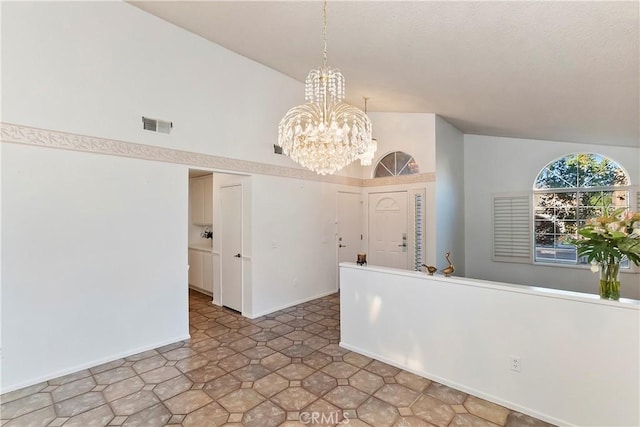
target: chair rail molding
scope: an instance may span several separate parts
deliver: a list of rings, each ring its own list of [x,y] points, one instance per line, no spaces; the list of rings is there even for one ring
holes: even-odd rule
[[[0,123],[0,139],[2,143],[11,143],[83,152],[132,158],[209,168],[213,170],[275,176],[359,187],[384,186],[435,181],[435,173],[429,173],[392,177],[366,179],[335,175],[322,176],[307,170],[239,159],[230,158],[201,153],[97,137],[7,123]]]
[[[340,176],[320,176],[310,171],[258,162],[230,158],[194,152],[130,142],[36,128],[6,123],[0,123],[0,135],[2,143],[12,143],[100,154],[117,156],[210,168],[225,171],[277,176],[314,181],[321,181],[345,185],[362,186],[362,179]]]

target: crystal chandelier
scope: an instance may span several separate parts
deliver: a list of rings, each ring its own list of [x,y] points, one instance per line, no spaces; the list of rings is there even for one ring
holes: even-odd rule
[[[323,66],[310,71],[305,81],[305,103],[289,110],[279,124],[278,145],[282,147],[284,154],[290,156],[295,162],[321,175],[332,174],[369,152],[372,144],[372,126],[368,117],[360,109],[345,103],[345,80],[339,70],[331,68],[327,65],[327,0],[323,1]]]
[[[377,150],[377,139],[371,137],[371,141],[364,152],[358,157],[362,166],[370,166]],[[367,110],[367,105],[368,97],[363,97],[364,101],[364,113],[366,116]]]

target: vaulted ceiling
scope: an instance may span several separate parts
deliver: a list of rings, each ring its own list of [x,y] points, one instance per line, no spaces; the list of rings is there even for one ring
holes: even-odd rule
[[[481,1],[468,2],[430,1],[330,1],[328,5],[329,65],[340,69],[347,79],[347,100],[363,109],[363,96],[369,97],[368,111],[423,112],[439,114],[465,133],[628,146],[640,146],[640,65],[639,2]],[[308,71],[322,64],[322,2],[315,1],[130,1],[133,5],[222,46],[303,82]]]

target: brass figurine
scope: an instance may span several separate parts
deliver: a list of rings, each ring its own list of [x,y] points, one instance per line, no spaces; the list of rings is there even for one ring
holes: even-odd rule
[[[450,277],[451,275],[455,270],[455,268],[453,264],[450,259],[450,252],[446,252],[445,257],[447,261],[450,264],[445,268],[440,271],[446,276],[444,277]]]
[[[436,267],[424,264],[422,264],[422,267],[426,268],[428,272],[428,275],[433,276],[433,275],[437,270],[437,268]]]

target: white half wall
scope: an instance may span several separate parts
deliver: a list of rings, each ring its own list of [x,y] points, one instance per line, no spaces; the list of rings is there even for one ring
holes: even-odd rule
[[[598,294],[599,279],[588,268],[496,262],[492,262],[492,193],[532,192],[534,181],[541,169],[552,161],[573,152],[592,152],[608,156],[626,169],[634,186],[640,185],[640,148],[597,145],[473,135],[464,135],[465,155],[465,229],[466,277],[534,286],[549,287]],[[621,273],[621,296],[640,300],[640,274]]]
[[[2,143],[2,245],[5,249],[2,253],[2,391],[4,392],[172,342],[188,338],[187,269],[187,234],[188,172],[185,166],[13,144]]]
[[[457,278],[434,277],[421,273],[343,263],[341,267],[341,346],[408,370],[436,381],[558,425],[595,426],[640,426],[640,308],[638,301],[601,301],[597,296]],[[511,357],[521,358],[521,372],[510,371]]]

